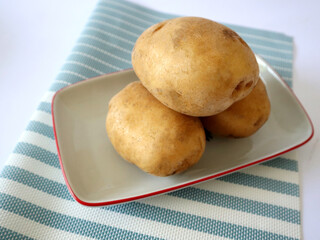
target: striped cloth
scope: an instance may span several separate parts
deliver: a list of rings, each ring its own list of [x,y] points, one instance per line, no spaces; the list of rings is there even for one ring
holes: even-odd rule
[[[175,16],[157,12],[128,2],[113,0],[105,0],[99,2],[74,48],[50,89],[45,95],[10,157],[0,175],[0,239],[179,239],[300,239],[300,216],[298,164],[292,152],[272,160],[236,173],[164,195],[119,205],[93,208],[82,206],[71,197],[66,186],[60,169],[52,126],[51,113],[51,98],[56,91],[70,84],[98,75],[131,67],[130,54],[137,37],[150,25]],[[257,54],[265,58],[283,77],[289,84],[292,79],[293,38],[281,34],[232,25],[228,25],[242,36]]]

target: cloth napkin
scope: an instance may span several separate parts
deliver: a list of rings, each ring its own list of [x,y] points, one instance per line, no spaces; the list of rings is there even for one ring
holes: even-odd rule
[[[130,54],[136,40],[141,33],[151,25],[176,16],[158,12],[125,1],[113,0],[105,0],[99,2],[74,48],[51,87],[45,95],[10,157],[0,175],[0,239],[179,239],[300,239],[300,215],[298,164],[293,153],[287,154],[272,160],[238,172],[194,186],[163,195],[119,205],[95,208],[82,206],[71,197],[65,184],[60,168],[53,132],[51,116],[51,98],[56,91],[75,82],[106,73],[131,68]],[[278,33],[226,24],[240,34],[255,52],[267,60],[290,85],[292,80],[293,41],[291,37]]]

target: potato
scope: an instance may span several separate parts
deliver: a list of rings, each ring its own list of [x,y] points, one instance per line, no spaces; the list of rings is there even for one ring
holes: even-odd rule
[[[204,151],[205,147],[205,135],[203,127],[199,118],[183,115],[168,108],[162,104],[147,91],[139,81],[131,83],[127,86],[111,99],[109,103],[109,109],[106,120],[106,129],[110,140],[117,152],[126,160],[136,165],[144,171],[157,176],[167,176],[181,172],[198,162]]]
[[[259,77],[259,70],[257,62],[251,49],[240,36],[228,27],[207,19],[195,17],[182,17],[165,21],[152,26],[142,33],[136,42],[132,55],[132,62],[134,70],[144,86],[162,103],[175,111],[192,116],[210,116],[223,111],[237,101],[247,96],[256,84]]]
[[[249,95],[243,99],[235,103],[230,107],[226,110],[216,115],[208,117],[201,118],[202,123],[207,130],[213,134],[223,136],[237,137],[238,138],[243,137],[247,137],[253,134],[264,125],[267,120],[269,116],[271,107],[265,86],[261,79],[259,79],[258,83]]]

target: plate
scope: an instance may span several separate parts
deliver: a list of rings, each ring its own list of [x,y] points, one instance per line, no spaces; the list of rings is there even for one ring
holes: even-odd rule
[[[313,135],[313,126],[306,112],[292,91],[280,77],[264,60],[257,56],[261,78],[265,82],[271,103],[271,113],[268,121],[260,130],[251,137],[240,139],[215,138],[207,143],[205,152],[199,162],[181,174],[163,178],[150,175],[142,171],[134,165],[123,160],[114,149],[109,140],[105,128],[105,120],[108,109],[108,101],[129,83],[138,79],[132,69],[100,76],[79,82],[64,88],[55,94],[52,104],[52,111],[54,131],[61,167],[68,188],[75,200],[84,205],[91,206],[101,206],[122,203],[156,195],[179,189],[211,179],[222,176],[270,159],[301,146],[310,140]]]

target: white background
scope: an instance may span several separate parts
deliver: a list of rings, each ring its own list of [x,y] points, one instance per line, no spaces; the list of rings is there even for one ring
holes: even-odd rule
[[[72,0],[40,1],[35,0],[23,1],[14,0],[8,1],[2,0],[0,4],[0,145],[0,169],[1,169],[37,106],[42,96],[49,87],[72,48],[87,20],[97,1]],[[319,239],[320,215],[320,147],[318,130],[320,125],[320,52],[319,48],[320,38],[320,20],[318,19],[320,6],[318,1],[275,0],[263,1],[244,0],[240,1],[226,0],[222,1],[212,0],[193,1],[189,0],[164,0],[160,1],[137,0],[133,1],[157,10],[180,15],[200,16],[223,22],[281,32],[294,37],[295,48],[294,53],[294,90],[309,114],[315,126],[315,136],[309,143],[297,151],[300,159],[303,207],[303,229],[304,239]]]

